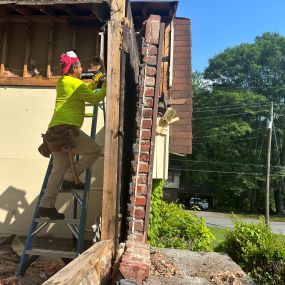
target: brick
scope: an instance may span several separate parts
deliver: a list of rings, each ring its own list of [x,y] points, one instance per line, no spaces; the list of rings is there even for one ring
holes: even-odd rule
[[[128,237],[129,242],[130,241],[137,242],[144,242],[145,240],[144,235],[140,233],[132,233],[134,234],[130,234]]]
[[[176,138],[174,139],[174,143],[175,145],[184,146],[191,146],[192,144],[192,140],[190,139],[180,139]]]
[[[145,216],[145,208],[143,207],[135,207],[132,205],[128,204],[128,215],[137,219],[144,218]]]
[[[131,232],[132,230],[140,232],[143,232],[144,228],[144,224],[143,220],[133,220],[133,218],[129,217],[126,219],[130,222],[128,223],[129,225],[129,231]]]
[[[145,85],[151,87],[155,86],[155,77],[151,77],[147,76],[145,79]]]
[[[174,51],[174,53],[185,53],[190,54],[190,50],[189,46],[175,46]]]
[[[143,118],[152,118],[153,113],[153,109],[151,108],[144,108],[143,111]]]
[[[158,54],[158,50],[156,46],[149,46],[147,47],[143,47],[142,50],[142,54],[145,55],[156,55]]]
[[[133,175],[132,178],[132,182],[135,183],[142,184],[146,184],[147,182],[147,175],[137,175],[139,176]],[[137,185],[140,186],[146,186],[144,185]]]
[[[148,191],[147,186],[145,185],[137,185],[137,186],[136,190],[138,195],[147,195]]]
[[[147,140],[145,139],[146,140],[142,140],[140,144],[141,151],[148,151],[150,148],[150,140]],[[149,131],[150,132],[150,136],[149,139],[150,139],[151,135],[151,132]]]
[[[154,97],[154,92],[155,92],[154,88],[146,88],[145,91],[145,96],[152,97]]]
[[[148,163],[140,162],[139,165],[139,172],[142,173],[148,173],[149,169],[149,164]]]
[[[156,68],[155,67],[151,67],[147,66],[145,70],[147,76],[155,76],[156,74]]]
[[[142,130],[142,132],[141,139],[146,140],[151,138],[151,131],[146,129],[147,130]]]
[[[155,56],[144,56],[143,58],[143,62],[144,62],[149,65],[152,66],[156,66],[157,64],[157,57]]]
[[[143,161],[148,162],[149,160],[149,152],[141,152],[140,157],[140,161]]]
[[[141,263],[129,263],[121,262],[119,268],[119,270],[125,279],[134,280],[138,282],[141,282],[149,277],[150,273],[150,266],[149,264]]]
[[[154,101],[152,97],[146,97],[144,101],[144,106],[152,108],[154,105]]]
[[[150,129],[152,125],[152,119],[143,119],[142,122],[142,128],[145,129]]]
[[[158,44],[159,40],[160,25],[161,17],[158,15],[151,15],[148,19],[146,23],[145,34],[145,42],[151,44]]]

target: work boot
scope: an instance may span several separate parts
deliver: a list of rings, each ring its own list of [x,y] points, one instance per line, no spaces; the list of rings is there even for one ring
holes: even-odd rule
[[[37,214],[37,218],[48,218],[54,220],[61,220],[65,218],[65,215],[61,213],[57,212],[56,208],[49,208],[39,207]]]
[[[80,190],[84,190],[84,184],[85,183],[81,182],[78,184],[77,184],[73,181],[71,181],[63,180],[60,192],[69,192],[72,190],[70,189]]]

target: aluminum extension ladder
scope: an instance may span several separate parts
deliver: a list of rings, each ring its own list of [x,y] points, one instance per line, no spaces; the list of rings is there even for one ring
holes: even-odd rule
[[[84,236],[86,224],[87,211],[92,169],[91,167],[87,169],[85,173],[84,190],[72,190],[70,195],[73,195],[73,219],[53,220],[46,218],[37,218],[36,216],[40,202],[46,188],[49,177],[52,167],[52,157],[49,162],[49,163],[41,189],[40,195],[36,205],[32,220],[24,248],[16,274],[19,277],[24,275],[26,270],[32,262],[33,263],[39,256],[49,256],[61,258],[65,261],[75,258],[83,251],[84,243]],[[64,251],[41,249],[33,248],[33,240],[37,233],[38,233],[49,224],[54,224],[67,225],[73,234],[73,237],[76,242],[76,251]],[[95,141],[96,135],[98,112],[98,107],[102,109],[105,123],[105,104],[103,100],[100,105],[94,105],[92,113],[85,114],[85,117],[92,117],[92,121],[90,137]],[[78,206],[80,206],[80,216],[78,213]],[[90,107],[90,104],[85,105]]]

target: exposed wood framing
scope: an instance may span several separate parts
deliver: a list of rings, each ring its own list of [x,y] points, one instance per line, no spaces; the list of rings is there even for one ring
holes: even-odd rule
[[[162,64],[162,71],[161,90],[165,96],[166,100],[169,96],[168,91],[168,80],[169,64],[169,60],[165,60]],[[168,59],[170,55],[170,39],[171,25],[169,24],[167,24],[164,34],[164,44],[163,57],[167,58]]]
[[[9,24],[7,21],[4,28],[3,42],[2,51],[1,59],[0,72],[0,77],[3,77],[4,75],[5,67],[7,59],[8,43]]]
[[[112,241],[106,240],[95,244],[78,257],[71,262],[45,282],[42,284],[47,285],[66,285],[89,284],[98,285],[109,284],[112,262],[113,248]]]
[[[154,156],[155,139],[156,133],[156,124],[158,113],[158,102],[160,91],[160,85],[162,70],[162,58],[164,42],[164,38],[165,24],[161,22],[160,29],[160,37],[158,51],[157,68],[155,88],[155,92],[154,105],[152,121],[153,121],[154,125],[152,128],[151,142],[149,167],[148,182],[148,191],[146,204],[146,208],[144,228],[144,236],[148,236],[147,235],[149,225],[150,205],[152,189],[152,176]]]
[[[47,67],[47,78],[51,78],[52,76],[51,67],[52,59],[53,49],[54,41],[53,43],[54,27],[54,23],[52,22],[51,21],[49,35],[48,50]]]
[[[111,239],[115,247],[117,238],[116,234],[118,225],[117,201],[118,181],[118,172],[119,138],[120,134],[119,125],[120,114],[121,78],[121,64],[122,20],[125,15],[125,0],[115,0],[111,2],[111,20],[108,24],[107,64],[107,103],[106,108],[107,112],[106,116],[105,137],[104,170],[102,217],[102,240]]]
[[[30,54],[31,36],[31,25],[29,22],[26,27],[26,36],[25,53],[24,62],[23,73],[23,77],[28,77],[28,62]]]
[[[71,46],[74,51],[76,48],[77,31],[77,27],[73,26],[72,29],[72,41]]]

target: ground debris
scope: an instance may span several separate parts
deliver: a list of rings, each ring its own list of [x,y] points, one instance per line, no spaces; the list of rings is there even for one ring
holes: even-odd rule
[[[170,277],[179,275],[179,273],[175,264],[173,260],[172,259],[167,257],[160,253],[161,252],[157,249],[151,251],[151,270],[150,268],[151,275],[158,276]]]
[[[223,272],[219,272],[214,274],[210,277],[211,282],[215,284],[216,285],[241,285],[244,283],[241,283],[238,279],[245,276],[245,273],[244,273],[240,271],[234,272],[227,271]]]

